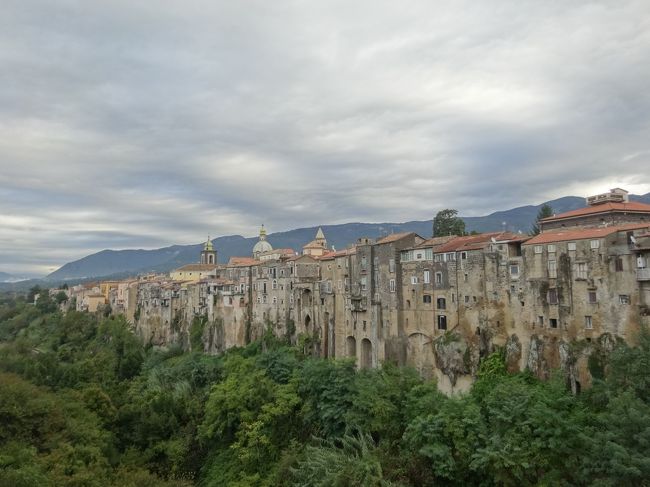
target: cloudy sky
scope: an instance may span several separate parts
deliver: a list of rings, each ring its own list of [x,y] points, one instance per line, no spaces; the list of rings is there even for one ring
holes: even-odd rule
[[[598,2],[526,1],[215,1],[129,1],[4,0],[0,15],[0,271],[42,275],[69,261],[105,248],[153,248],[175,243],[196,243],[209,235],[254,234],[261,221],[272,231],[325,223],[426,219],[445,206],[457,208],[465,215],[478,215],[571,194],[581,196],[620,185],[638,194],[650,191],[650,4],[647,0]]]

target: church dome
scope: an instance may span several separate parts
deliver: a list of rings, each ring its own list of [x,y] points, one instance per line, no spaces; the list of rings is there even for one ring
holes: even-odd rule
[[[273,248],[269,242],[265,240],[260,240],[254,245],[253,249],[253,253],[256,254],[264,252],[273,250]]]
[[[256,257],[261,253],[273,250],[273,248],[270,243],[266,239],[266,231],[263,224],[259,234],[259,240],[253,248],[253,255]]]

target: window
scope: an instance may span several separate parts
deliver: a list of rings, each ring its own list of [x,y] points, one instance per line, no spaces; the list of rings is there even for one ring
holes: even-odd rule
[[[464,303],[467,304],[470,302],[470,296],[466,295],[464,297]]]
[[[437,318],[437,325],[439,330],[446,330],[447,328],[447,319],[445,315],[438,315]]]
[[[446,309],[446,299],[442,297],[438,298],[437,299],[437,309],[442,309],[442,310]]]
[[[260,304],[261,302],[261,298],[259,295],[257,298],[257,303]]]
[[[623,267],[623,260],[621,257],[617,257],[615,261],[615,271],[617,272],[621,272],[624,270]]]
[[[549,327],[552,328],[556,329],[558,326],[558,320],[555,318],[550,318],[549,321]]]
[[[464,282],[468,282],[468,273],[464,273]]]
[[[362,292],[363,290],[364,292],[367,288],[367,279],[366,277],[362,277],[360,283]]]
[[[556,251],[556,246],[554,244],[551,244],[547,245],[547,252],[550,253],[555,253]]]
[[[514,265],[510,265],[510,272],[511,276],[518,276],[519,274],[519,265],[513,264]]]
[[[541,254],[543,251],[543,246],[539,245],[535,245],[534,248],[534,253],[537,254]]]
[[[549,260],[548,263],[548,277],[551,278],[557,278],[557,264],[555,260]]]
[[[542,329],[544,325],[544,317],[542,316],[538,316],[538,324]]]
[[[588,294],[588,301],[590,304],[594,304],[597,303],[597,295],[596,291],[589,291]]]
[[[590,241],[590,248],[596,250],[594,249],[598,249],[600,246],[600,241],[596,239]]]
[[[558,303],[558,295],[557,290],[556,288],[552,288],[548,290],[548,303],[552,305],[557,305]]]
[[[361,261],[361,267],[364,268],[365,268],[367,264],[367,260],[366,256],[362,256]]]
[[[456,259],[456,254],[453,252],[445,254],[445,260],[448,262],[457,260]]]
[[[626,305],[630,303],[630,300],[629,295],[619,295],[619,303],[622,304]]]
[[[411,284],[415,285],[416,284],[418,283],[418,279],[417,276],[411,276]]]
[[[289,302],[292,303],[294,302],[294,296],[291,294],[289,298]]]
[[[430,272],[429,270],[425,270],[424,273],[424,283],[428,284],[429,282],[430,284]]]
[[[569,242],[567,245],[568,252],[569,251],[575,251],[576,249],[576,243],[574,242]]]
[[[578,263],[576,266],[576,279],[587,279],[588,273],[587,263]]]
[[[395,259],[390,259],[389,262],[389,271],[390,273],[394,273],[395,271]]]
[[[585,328],[588,329],[593,329],[593,325],[592,316],[585,316]]]
[[[272,283],[272,289],[277,289],[277,280],[273,280]]]
[[[422,260],[423,256],[422,252],[417,252],[416,255],[416,260]]]
[[[475,304],[477,301],[477,297],[475,296],[473,296],[473,300]]]
[[[436,254],[434,257],[434,262],[443,262],[443,260],[444,254]]]
[[[442,284],[442,273],[440,272],[436,272],[435,277],[435,283],[438,284]]]
[[[273,297],[273,301],[272,299],[273,304],[277,304],[277,297]]]
[[[331,293],[332,291],[332,285],[331,281],[328,280],[326,283],[326,292]]]
[[[465,251],[461,252],[461,258],[462,260],[466,260],[467,258],[467,253],[468,252]]]
[[[395,283],[395,279],[390,279],[389,282],[389,288],[390,292],[395,292],[395,287],[396,289]]]
[[[428,304],[432,303],[432,299],[431,295],[423,295],[423,303]]]

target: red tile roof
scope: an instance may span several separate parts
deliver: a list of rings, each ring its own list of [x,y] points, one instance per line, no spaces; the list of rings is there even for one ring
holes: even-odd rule
[[[209,271],[214,270],[218,267],[217,266],[212,264],[188,264],[186,265],[174,270],[173,272],[184,271]]]
[[[527,240],[529,237],[521,234],[517,234],[509,232],[491,232],[475,235],[463,236],[454,238],[434,250],[437,253],[460,251],[478,250],[486,247],[491,243],[493,239],[498,242],[515,242]]]
[[[356,247],[346,249],[337,251],[333,251],[326,254],[320,257],[320,260],[329,260],[350,255],[356,254]]]
[[[228,267],[232,267],[251,266],[259,264],[259,261],[253,258],[249,257],[231,257],[227,265]]]
[[[418,236],[416,233],[412,232],[400,232],[402,233],[397,233],[391,234],[380,239],[376,241],[376,244],[385,244],[394,242],[411,235],[415,235]]]
[[[435,247],[442,245],[448,242],[453,239],[458,238],[458,236],[454,235],[449,236],[433,237],[426,240],[420,244],[419,244],[414,247],[408,249],[408,250],[415,249]]]
[[[608,203],[602,203],[570,211],[542,219],[541,222],[549,222],[564,219],[594,214],[613,212],[634,212],[650,213],[650,205],[644,203],[636,202],[618,203],[610,202]]]
[[[617,232],[622,231],[647,228],[650,227],[648,223],[642,224],[635,223],[631,224],[595,228],[554,230],[546,231],[528,240],[524,245],[536,245],[548,243],[574,240],[602,238]]]

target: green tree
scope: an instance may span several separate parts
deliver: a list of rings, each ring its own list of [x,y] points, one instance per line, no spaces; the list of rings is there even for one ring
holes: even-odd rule
[[[458,211],[454,209],[444,209],[437,213],[433,221],[433,235],[437,237],[440,236],[456,235],[460,236],[465,234],[465,224],[462,218],[458,217]]]
[[[54,300],[58,306],[59,305],[64,302],[68,301],[68,297],[66,293],[64,291],[60,291],[55,295]]]
[[[377,449],[370,435],[359,434],[355,436],[346,435],[339,440],[322,440],[316,445],[306,447],[304,457],[292,471],[292,485],[296,487],[318,486],[363,487],[387,487],[394,485],[385,479]]]
[[[33,303],[36,296],[42,293],[42,288],[38,285],[34,285],[34,286],[30,288],[27,297],[27,302],[29,303]]]
[[[541,207],[537,215],[535,222],[532,227],[530,233],[532,235],[538,235],[541,231],[539,222],[543,219],[553,216],[554,212],[553,208],[548,204],[544,203]]]

